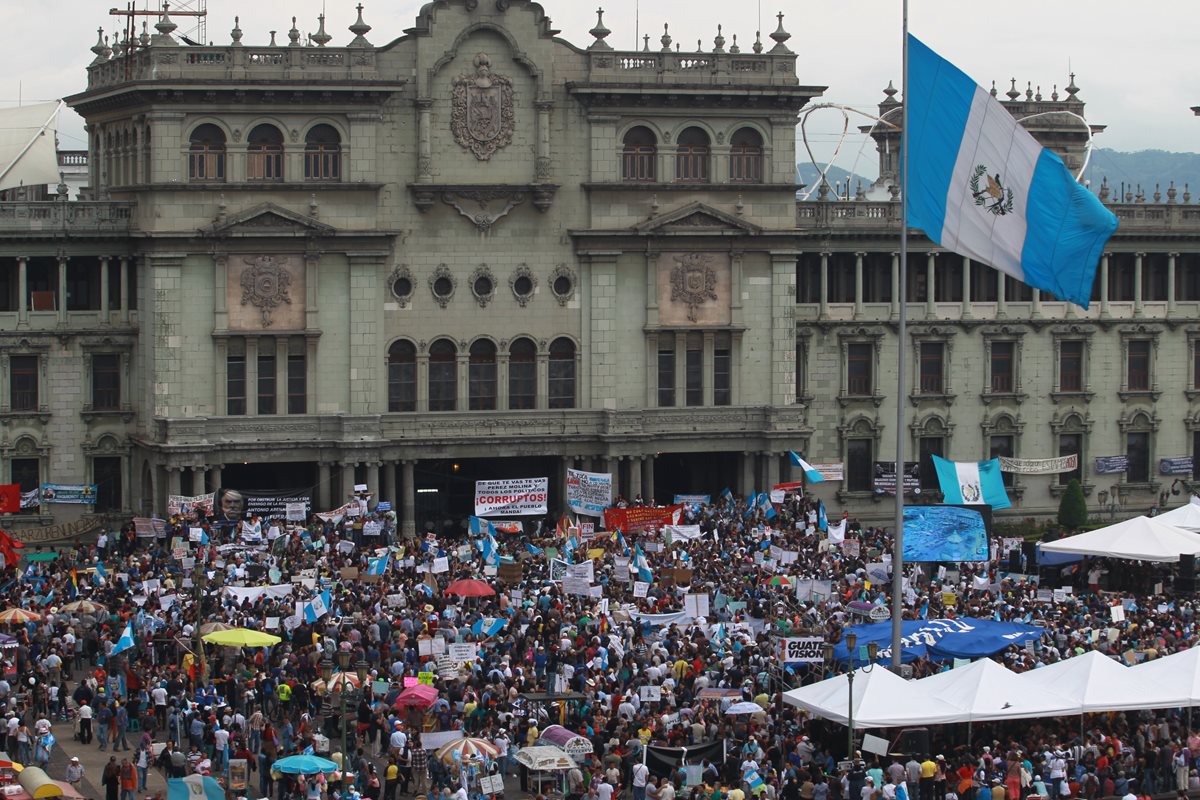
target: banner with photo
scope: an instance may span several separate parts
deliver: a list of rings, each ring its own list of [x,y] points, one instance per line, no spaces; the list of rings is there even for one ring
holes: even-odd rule
[[[214,515],[219,522],[232,523],[240,521],[252,516],[257,516],[262,519],[286,519],[288,503],[303,503],[306,516],[311,513],[311,489],[285,490],[250,490],[222,487],[215,492]]]
[[[604,510],[604,523],[606,530],[612,531],[619,530],[624,534],[643,533],[651,527],[658,529],[668,525],[675,525],[679,523],[680,512],[683,507],[680,503],[669,506],[656,507],[608,508]]]
[[[1094,472],[1101,475],[1106,474],[1116,474],[1128,472],[1128,455],[1117,455],[1116,456],[1100,457],[1096,457],[1094,461]]]
[[[182,515],[211,516],[214,505],[215,492],[195,496],[169,495],[167,507],[168,516]]]
[[[1001,472],[1030,475],[1053,474],[1072,471],[1078,468],[1078,454],[1042,459],[1031,459],[1004,457],[999,457]]]
[[[93,485],[70,485],[43,483],[41,487],[41,502],[63,504],[94,504],[96,500],[97,487]]]
[[[475,515],[480,517],[497,516],[522,516],[547,514],[548,508],[548,477],[476,481],[475,508]]]
[[[567,499],[569,508],[577,514],[596,517],[602,516],[604,509],[612,504],[612,473],[595,473],[567,468]]]
[[[874,465],[874,473],[873,488],[876,493],[883,494],[896,495],[896,486],[895,463],[876,461]],[[903,487],[906,494],[920,494],[920,467],[918,462],[905,462],[904,467]]]

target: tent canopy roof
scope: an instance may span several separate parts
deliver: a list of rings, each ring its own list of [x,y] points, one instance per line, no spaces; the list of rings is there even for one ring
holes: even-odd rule
[[[1157,562],[1178,562],[1181,554],[1200,554],[1200,535],[1145,516],[1140,516],[1099,529],[1047,543],[1041,543],[1041,549],[1047,552],[1102,556],[1124,559]]]

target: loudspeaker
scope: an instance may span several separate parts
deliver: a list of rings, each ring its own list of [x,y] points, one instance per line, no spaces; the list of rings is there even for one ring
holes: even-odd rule
[[[921,757],[929,757],[930,753],[930,740],[928,728],[904,728],[891,744],[889,755],[901,755]]]
[[[1022,553],[1019,548],[1009,552],[1009,562],[1008,571],[1014,573],[1021,573],[1021,559]]]
[[[1181,554],[1180,556],[1178,572],[1180,576],[1194,576],[1196,573],[1196,559],[1195,555],[1189,554]]]
[[[1174,591],[1182,593],[1182,592],[1193,593],[1197,592],[1200,585],[1195,575],[1185,575],[1181,574],[1174,580]]]

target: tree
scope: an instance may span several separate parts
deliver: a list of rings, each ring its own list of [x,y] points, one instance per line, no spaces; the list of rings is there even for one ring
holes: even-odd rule
[[[1081,485],[1077,479],[1072,479],[1068,485],[1061,499],[1057,517],[1058,523],[1065,528],[1071,530],[1077,530],[1086,524],[1088,516],[1086,502]]]

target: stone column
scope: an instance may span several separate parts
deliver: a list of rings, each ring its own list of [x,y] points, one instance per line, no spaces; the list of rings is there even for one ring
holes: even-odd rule
[[[648,502],[654,498],[655,490],[655,456],[647,456],[642,471],[642,492],[644,500]]]
[[[855,289],[854,316],[856,319],[862,316],[864,299],[863,294],[863,262],[865,253],[861,252],[855,252]]]
[[[779,483],[779,455],[771,451],[763,454],[765,465],[764,475],[766,484],[761,491],[769,491],[774,486]]]
[[[375,496],[376,503],[381,496],[380,475],[380,463],[376,461],[372,461],[367,463],[367,483],[369,491]]]
[[[60,323],[65,323],[67,318],[67,257],[60,255],[57,259],[58,283],[57,318]]]
[[[415,101],[418,111],[418,183],[431,183],[433,179],[433,165],[431,141],[431,113],[434,102],[432,98],[419,98]]]
[[[167,495],[181,495],[181,482],[182,468],[169,466],[165,468],[167,475]]]
[[[422,348],[417,351],[416,363],[417,373],[417,387],[416,412],[429,412],[429,356],[427,348]]]
[[[317,510],[331,510],[337,506],[329,502],[331,474],[330,463],[326,461],[320,461],[318,464],[318,485],[314,502],[317,506],[324,507]]]
[[[24,327],[28,325],[29,318],[28,267],[28,257],[17,257],[18,271],[18,322],[19,326]]]
[[[1167,299],[1167,304],[1168,316],[1172,316],[1176,311],[1176,278],[1177,258],[1179,254],[1175,252],[1168,253]]]
[[[121,322],[128,322],[130,317],[129,279],[128,281],[129,258],[122,256],[119,261],[120,265],[120,294]]]
[[[643,477],[642,464],[643,456],[632,456],[630,459],[629,482],[628,496],[630,500],[642,493]]]
[[[1039,319],[1043,316],[1042,307],[1041,291],[1036,288],[1032,288],[1032,298],[1031,319]]]
[[[100,321],[102,325],[109,325],[110,302],[109,287],[109,271],[110,257],[104,256],[99,258],[100,264],[100,284],[101,310]]]
[[[397,503],[396,484],[396,463],[390,460],[384,463],[383,472],[382,485],[377,495],[377,500],[382,499],[391,502],[395,511]]]
[[[925,310],[927,319],[932,319],[936,318],[936,289],[935,285],[936,275],[935,267],[936,253],[932,252],[927,254],[926,273],[926,289],[927,295],[925,301]]]
[[[714,404],[714,384],[715,378],[714,369],[715,335],[714,331],[705,331],[702,335],[702,405],[711,408]]]
[[[245,367],[246,377],[246,409],[248,415],[258,415],[258,360],[259,346],[261,341],[258,337],[248,336],[246,340],[245,353],[246,363]]]
[[[1100,314],[1101,318],[1107,318],[1110,314],[1109,272],[1110,262],[1110,253],[1104,253],[1101,259],[1100,268],[1100,273],[1101,305]]]
[[[828,263],[830,252],[820,252],[820,259],[819,288],[819,319],[824,319],[828,317]]]
[[[415,486],[414,467],[416,462],[411,460],[403,460],[401,464],[402,483],[401,492],[401,532],[405,538],[411,539],[416,536],[415,505]]]
[[[899,305],[902,300],[905,287],[900,285],[900,266],[899,253],[893,251],[891,265],[891,282],[892,290],[891,294],[890,317],[897,320],[899,316]]]
[[[209,483],[207,491],[214,492],[221,488],[223,465],[217,465],[210,467],[208,473],[208,477]]]
[[[552,101],[541,100],[534,103],[537,113],[537,150],[534,180],[539,183],[549,181],[551,176],[551,151],[550,142]]]
[[[496,410],[505,411],[509,410],[509,380],[510,354],[506,343],[497,349]]]
[[[683,331],[676,331],[674,335],[675,341],[675,407],[685,407],[687,404],[686,389],[687,391],[686,372],[687,333]]]
[[[1005,318],[1007,315],[1007,286],[1006,275],[1002,273],[998,275],[997,300],[997,318]]]
[[[535,408],[540,409],[548,409],[548,367],[549,355],[547,351],[539,347],[536,357],[536,389]]]
[[[1143,311],[1143,293],[1142,289],[1143,267],[1144,252],[1137,252],[1135,256],[1134,295],[1134,317],[1140,318]]]
[[[748,452],[743,452],[741,456],[741,479],[739,487],[739,493],[744,497],[749,496],[751,492],[755,491],[754,483],[756,476],[755,462],[756,454]]]
[[[962,256],[962,307],[960,315],[962,319],[969,319],[972,317],[971,306],[971,261],[969,257]]]

